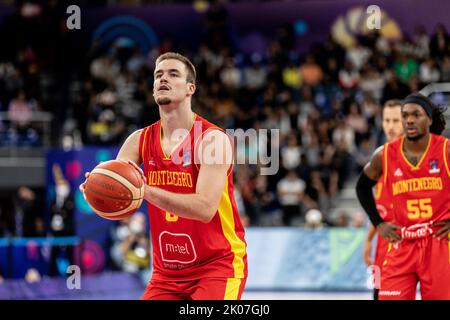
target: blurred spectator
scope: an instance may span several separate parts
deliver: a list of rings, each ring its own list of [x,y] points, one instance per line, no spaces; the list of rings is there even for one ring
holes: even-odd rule
[[[220,73],[220,78],[223,85],[228,89],[234,90],[240,87],[241,81],[241,71],[235,65],[233,59],[230,58],[225,61],[224,67]]]
[[[300,67],[300,74],[303,84],[309,86],[316,86],[323,78],[323,72],[321,68],[316,62],[313,56],[311,55],[307,55],[305,59],[305,61]]]
[[[297,67],[292,63],[289,64],[289,65],[284,68],[282,72],[283,84],[287,87],[293,88],[294,89],[298,89],[301,87],[302,83],[302,79],[300,71],[298,67]]]
[[[394,69],[397,76],[400,80],[406,83],[415,75],[417,74],[418,68],[417,62],[413,59],[409,57],[404,54],[400,54],[397,60],[394,64]]]
[[[380,101],[382,97],[382,92],[385,85],[385,80],[375,68],[371,66],[366,66],[368,67],[363,68],[359,85],[363,93],[370,94],[376,101]]]
[[[347,53],[346,58],[355,68],[355,69],[359,71],[368,60],[371,55],[371,51],[367,48],[363,46],[357,41],[355,41],[355,44],[347,50]]]
[[[438,69],[435,65],[435,63],[433,59],[429,58],[425,60],[425,61],[421,63],[419,71],[419,80],[424,84],[428,84],[434,82],[438,82],[440,78],[440,73]]]
[[[434,57],[440,59],[449,54],[449,50],[450,38],[445,27],[442,23],[438,23],[435,28],[435,32],[431,38],[430,43],[430,53],[431,57]]]
[[[245,84],[248,89],[252,90],[256,90],[260,89],[264,86],[266,85],[267,77],[267,71],[263,68],[261,64],[258,60],[258,58],[256,58],[254,64],[253,62],[251,66],[245,68],[244,73]]]
[[[346,122],[347,123],[349,127],[353,129],[355,133],[355,141],[358,146],[363,137],[365,137],[368,132],[368,125],[367,120],[361,113],[360,107],[355,103],[352,103],[350,106],[349,113],[347,117]]]
[[[282,148],[281,152],[282,164],[285,169],[289,170],[293,170],[297,168],[299,166],[301,158],[301,149],[299,145],[298,144],[295,134],[292,134],[288,136],[287,141],[287,145]]]
[[[11,101],[8,107],[8,115],[11,122],[12,126],[22,132],[26,130],[30,124],[32,117],[33,108],[31,104],[27,100],[24,91],[19,91],[17,97]]]
[[[253,197],[252,205],[255,211],[258,215],[257,221],[263,226],[278,226],[282,225],[281,217],[278,205],[277,197],[275,192],[269,189],[268,178],[264,175],[257,175],[254,180]]]
[[[416,28],[416,31],[413,37],[413,42],[415,46],[414,56],[419,59],[424,59],[429,56],[430,46],[430,39],[426,31],[425,27],[422,25]]]
[[[236,204],[241,220],[242,224],[244,227],[248,227],[250,224],[250,219],[246,213],[246,210],[244,202],[240,191],[239,188],[234,188],[234,196]]]
[[[351,62],[347,60],[344,65],[343,69],[340,70],[338,75],[339,79],[339,83],[343,89],[350,89],[354,88],[358,85],[360,76],[357,70],[355,70]]]
[[[383,90],[383,97],[381,103],[383,103],[388,100],[393,99],[397,99],[400,97],[406,97],[410,91],[407,85],[400,81],[399,80],[396,74],[392,71],[388,71],[386,76],[387,78],[387,83]]]
[[[349,219],[349,215],[344,211],[339,211],[336,218],[335,225],[337,227],[348,227],[350,223]]]
[[[370,160],[373,153],[375,149],[375,147],[372,139],[368,138],[363,140],[362,141],[354,156],[357,167],[356,169],[359,173],[363,168]]]
[[[145,213],[138,212],[130,217],[120,220],[119,225],[113,230],[112,235],[113,245],[111,249],[111,256],[116,266],[121,269],[127,272],[145,274],[145,277],[150,267],[150,246],[149,237],[146,233]]]
[[[302,217],[301,213],[303,212],[304,208],[302,202],[304,196],[304,192],[306,187],[305,182],[298,177],[295,171],[290,170],[284,178],[279,181],[277,185],[277,189],[279,200],[283,210],[283,223],[288,226],[293,225],[293,219],[298,220]]]
[[[111,56],[104,55],[92,61],[90,67],[90,71],[93,78],[107,82],[114,81],[119,74],[120,70],[120,66],[118,62],[114,60]]]
[[[25,275],[25,281],[28,283],[36,283],[41,281],[41,276],[38,270],[34,268],[29,268],[31,269],[28,269]]]
[[[324,227],[325,225],[323,222],[323,218],[322,214],[319,210],[315,209],[311,209],[306,212],[305,217],[305,222],[304,227],[310,229],[320,229]]]
[[[15,220],[16,230],[15,235],[18,237],[40,237],[45,236],[45,230],[43,216],[44,209],[42,201],[40,199],[33,190],[25,186],[23,186],[18,189],[15,204]]]
[[[360,211],[358,211],[352,214],[352,216],[350,226],[356,228],[361,228],[366,227],[366,222],[367,222],[366,218],[366,214]]]
[[[60,165],[54,164],[52,168],[53,176],[55,183],[55,197],[50,205],[50,235],[54,237],[66,237],[75,235],[74,208],[75,210],[73,196],[70,185],[63,175]],[[73,253],[73,246],[69,245],[54,245],[51,252],[50,275],[65,275],[66,270],[60,270],[60,265],[72,265],[74,260]]]

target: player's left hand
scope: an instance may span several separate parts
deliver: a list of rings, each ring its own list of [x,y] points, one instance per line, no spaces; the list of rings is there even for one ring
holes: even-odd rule
[[[138,171],[145,183],[147,183],[147,180],[142,169],[134,162],[130,160],[126,161],[131,165]]]
[[[434,227],[439,226],[443,226],[432,236],[438,238],[438,240],[441,240],[448,237],[450,232],[450,220],[445,220],[447,221],[442,221],[436,222],[431,225]]]

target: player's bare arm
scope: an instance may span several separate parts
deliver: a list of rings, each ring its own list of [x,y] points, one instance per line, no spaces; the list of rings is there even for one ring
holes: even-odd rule
[[[364,245],[363,255],[365,264],[368,266],[375,264],[371,256],[372,250],[372,241],[376,233],[376,230],[374,226],[370,225]]]
[[[218,208],[219,204],[225,185],[228,174],[228,170],[232,162],[232,149],[230,140],[226,134],[218,130],[214,130],[205,135],[199,145],[199,161],[201,165],[194,194],[182,194],[170,192],[153,186],[146,186],[145,199],[161,209],[183,218],[192,219],[208,223],[214,216]],[[211,161],[211,154],[214,159],[218,161]]]
[[[382,160],[383,146],[380,146],[374,153],[371,159],[364,168],[358,180],[356,190],[358,199],[368,215],[372,223],[376,228],[382,237],[385,238],[391,242],[396,242],[401,240],[401,236],[395,231],[401,228],[395,224],[383,221],[376,208],[376,205],[372,189],[383,174],[382,165]]]
[[[140,137],[142,132],[142,128],[132,133],[128,137],[123,144],[115,160],[131,161],[137,165],[141,165],[142,161],[139,150],[139,145]]]
[[[382,157],[383,147],[385,146],[381,146],[377,148],[372,156],[371,160],[367,163],[363,169],[364,173],[372,180],[377,182],[382,175]]]
[[[433,223],[433,226],[437,226],[437,227],[441,226],[441,227],[434,235],[433,233],[433,237],[437,237],[438,240],[442,240],[448,238],[450,237],[450,220],[445,220],[447,221],[441,221]],[[447,159],[450,159],[450,142],[447,147]]]

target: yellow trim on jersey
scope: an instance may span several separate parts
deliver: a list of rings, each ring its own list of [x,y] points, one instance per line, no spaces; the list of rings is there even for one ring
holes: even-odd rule
[[[224,300],[237,300],[239,295],[240,286],[242,281],[242,279],[236,278],[229,278],[228,277],[225,291]]]
[[[386,255],[387,257],[387,254],[391,251],[393,246],[392,243],[388,243],[388,245],[385,255],[385,260],[383,262],[383,266],[387,265],[388,261]]]
[[[401,154],[405,162],[410,166],[412,170],[416,170],[420,169],[420,166],[425,158],[430,147],[432,138],[432,134],[429,134],[429,138],[427,146],[424,152],[421,157],[420,161],[418,162],[416,166],[412,165],[406,157],[403,151],[403,147],[405,136],[402,136],[401,144],[400,148]]]
[[[238,236],[235,231],[235,226],[233,209],[228,191],[228,179],[227,179],[222,195],[218,209],[218,213],[220,218],[223,233],[225,237],[231,246],[231,250],[234,254],[233,262],[232,263],[234,271],[234,278],[244,278],[244,271],[245,267],[244,262],[244,257],[246,253],[246,246],[244,242]]]
[[[383,187],[383,183],[382,182],[378,182],[376,185],[375,200],[379,200],[381,197]]]
[[[385,185],[387,181],[388,163],[388,148],[389,144],[388,143],[384,145],[383,156],[384,154],[384,173],[383,171],[384,177],[384,183]],[[381,194],[381,191],[380,192]]]
[[[450,171],[447,158],[448,158],[448,139],[445,139],[443,151],[444,164],[445,164],[446,171],[449,177],[450,177]]]
[[[162,140],[162,121],[160,121],[160,147],[162,151],[164,157],[163,160],[170,160],[171,158],[172,153],[184,142],[187,137],[187,136],[176,146],[173,148],[169,156],[166,153],[163,147]],[[193,127],[194,127],[197,116],[197,114],[195,113],[193,113],[193,123],[191,127],[188,132],[188,134],[189,136]]]
[[[450,263],[450,232],[448,235],[448,251],[449,265]]]
[[[144,135],[143,140],[143,142],[141,148],[141,158],[142,162],[146,161],[144,159],[144,150],[146,143],[147,136],[147,132],[149,127],[148,127],[146,128],[145,128],[141,134],[143,134]]]
[[[163,155],[163,160],[170,160],[170,156],[167,156],[167,155],[163,147],[162,142],[162,121],[160,124],[160,147],[162,151]]]

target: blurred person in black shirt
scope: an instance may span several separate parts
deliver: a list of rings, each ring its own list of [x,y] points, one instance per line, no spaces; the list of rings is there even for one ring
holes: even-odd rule
[[[53,175],[55,182],[55,197],[50,206],[50,234],[55,237],[67,237],[75,235],[74,216],[74,204],[73,195],[71,191],[70,185],[63,175],[60,166],[54,163],[53,168]],[[58,266],[62,260],[66,260],[69,265],[73,264],[73,245],[67,245],[62,246],[58,245],[53,245],[52,247],[50,269],[49,274],[53,276],[60,274],[65,274],[65,271],[58,270]]]

